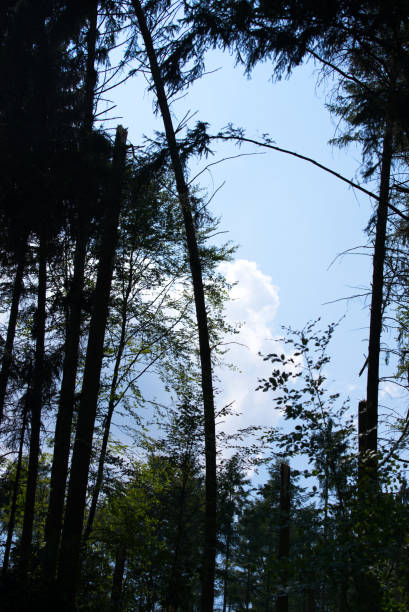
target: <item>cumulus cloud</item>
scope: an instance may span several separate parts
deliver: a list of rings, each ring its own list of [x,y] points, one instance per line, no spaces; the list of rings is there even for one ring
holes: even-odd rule
[[[233,371],[225,368],[218,372],[220,393],[217,403],[223,405],[233,402],[235,409],[242,414],[238,417],[228,417],[222,427],[229,433],[238,428],[253,425],[273,425],[279,419],[279,414],[273,408],[272,398],[270,394],[255,391],[259,379],[268,376],[271,372],[271,364],[263,361],[259,353],[265,354],[282,350],[274,336],[274,322],[279,305],[278,289],[273,283],[272,278],[261,271],[255,262],[244,259],[239,259],[232,262],[225,262],[220,265],[220,271],[233,286],[226,308],[226,314],[229,322],[242,324],[239,334],[235,338],[237,344],[232,345],[226,358],[238,369]]]

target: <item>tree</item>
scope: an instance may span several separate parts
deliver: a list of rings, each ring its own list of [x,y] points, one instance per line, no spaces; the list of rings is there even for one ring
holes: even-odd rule
[[[209,611],[213,610],[216,545],[216,506],[217,492],[215,420],[211,354],[200,253],[199,253],[188,188],[185,178],[180,152],[178,147],[165,89],[145,12],[138,0],[134,0],[132,4],[144,44],[163,121],[179,199],[185,225],[186,237],[195,301],[198,329],[205,425],[206,487],[205,538],[203,557],[202,610]]]
[[[78,421],[70,475],[67,503],[62,538],[62,544],[58,578],[68,606],[73,606],[78,582],[79,572],[81,537],[93,431],[97,402],[103,353],[103,347],[113,269],[117,239],[117,229],[122,199],[123,178],[125,173],[127,132],[122,126],[118,126],[114,148],[109,199],[106,206],[103,231],[101,239],[97,284],[95,290],[93,316],[91,320]]]

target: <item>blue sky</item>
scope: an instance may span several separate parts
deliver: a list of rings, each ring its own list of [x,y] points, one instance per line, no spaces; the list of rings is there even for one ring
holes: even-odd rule
[[[370,285],[371,262],[368,256],[344,256],[331,263],[342,252],[367,243],[365,228],[372,212],[372,204],[367,196],[356,192],[337,179],[302,161],[276,152],[268,152],[263,155],[248,156],[225,161],[202,174],[198,182],[210,194],[224,182],[211,203],[212,212],[221,219],[220,229],[226,232],[222,237],[238,245],[234,263],[225,265],[223,270],[231,281],[240,281],[232,303],[226,309],[231,320],[247,321],[240,339],[248,348],[234,347],[230,357],[242,372],[220,372],[220,401],[235,401],[243,413],[239,424],[271,424],[278,417],[271,411],[271,398],[253,392],[259,378],[268,372],[256,353],[270,351],[274,340],[281,332],[281,324],[301,328],[310,320],[321,316],[324,325],[345,315],[333,343],[333,361],[328,373],[338,391],[349,394],[354,405],[365,396],[365,379],[357,377],[365,358],[369,311],[364,299],[343,302],[342,298],[366,291]],[[228,55],[215,52],[208,56],[207,71],[219,69],[196,82],[183,98],[172,105],[175,124],[189,111],[197,112],[190,127],[199,119],[210,124],[209,132],[215,133],[229,122],[244,128],[248,137],[256,137],[268,132],[278,145],[314,158],[350,178],[359,179],[360,150],[352,148],[340,151],[326,144],[336,133],[336,125],[325,108],[325,99],[330,83],[317,88],[318,68],[311,62],[295,70],[289,79],[272,83],[270,63],[258,66],[249,79]],[[152,136],[155,129],[162,130],[161,119],[153,116],[153,95],[146,92],[146,82],[142,76],[137,76],[110,94],[117,107],[112,113],[123,118],[106,125],[116,125],[119,121],[129,129],[129,139],[134,145],[142,144],[143,135]],[[260,152],[253,145],[238,149],[230,143],[216,143],[214,158],[199,161],[191,173],[217,159],[240,153]]]

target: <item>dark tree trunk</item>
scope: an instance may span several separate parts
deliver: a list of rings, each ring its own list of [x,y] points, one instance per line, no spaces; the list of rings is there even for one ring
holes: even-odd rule
[[[247,612],[249,610],[250,602],[250,568],[247,569],[246,585],[245,602],[245,606]]]
[[[228,586],[228,570],[230,558],[230,532],[227,537],[226,546],[225,564],[224,568],[223,579],[223,612],[226,612],[227,603],[228,589],[227,584]]]
[[[122,608],[122,595],[123,581],[126,559],[126,548],[123,543],[120,543],[117,548],[116,555],[112,586],[111,597],[111,608],[112,612],[120,612]]]
[[[87,52],[86,69],[84,87],[84,97],[83,120],[82,130],[86,139],[92,132],[94,121],[94,104],[95,90],[97,82],[97,72],[95,68],[96,54],[96,47],[98,35],[98,31],[97,24],[99,0],[95,0],[89,14],[89,27],[87,37]]]
[[[172,564],[167,592],[167,610],[170,611],[181,609],[184,602],[181,601],[180,592],[180,552],[185,530],[185,518],[186,496],[186,492],[189,475],[190,461],[190,456],[189,451],[186,451],[183,464],[183,476],[178,508],[177,527]]]
[[[305,595],[305,608],[306,612],[315,612],[316,607],[315,604],[315,594],[314,590],[308,590]]]
[[[23,277],[25,265],[25,260],[27,244],[27,238],[25,238],[18,253],[18,262],[13,287],[12,299],[8,324],[6,340],[2,359],[0,375],[0,424],[3,418],[5,398],[12,360],[13,348],[19,308],[19,304],[23,286]]]
[[[360,491],[362,492],[365,479],[365,462],[367,458],[368,443],[367,438],[368,427],[367,424],[367,402],[363,400],[359,402],[358,411],[358,448],[359,452],[358,477],[358,486]]]
[[[279,536],[278,559],[286,565],[288,564],[290,548],[290,468],[286,463],[281,463],[280,468],[280,527]],[[288,595],[286,594],[278,594],[276,605],[276,612],[288,612]],[[283,575],[284,586],[286,586],[287,576],[286,566]]]
[[[112,187],[104,218],[93,310],[90,325],[77,427],[72,459],[66,510],[63,530],[60,563],[58,573],[62,596],[67,609],[73,609],[79,576],[80,562],[81,538],[85,508],[88,477],[92,448],[92,440],[96,413],[104,346],[104,340],[117,239],[123,177],[125,166],[127,130],[118,125],[114,150]]]
[[[35,322],[36,340],[32,386],[28,392],[28,413],[31,417],[31,427],[28,472],[20,553],[20,567],[23,574],[27,571],[31,552],[32,534],[34,519],[35,497],[37,481],[40,446],[41,411],[42,407],[43,391],[45,336],[46,306],[47,264],[47,247],[45,235],[41,235],[39,245],[38,283],[37,298],[37,309]]]
[[[89,216],[86,210],[89,203],[85,201],[79,201],[78,205],[77,234],[72,283],[68,297],[69,302],[64,353],[63,374],[61,385],[59,405],[56,424],[48,513],[45,528],[45,544],[43,567],[47,582],[55,579],[64,509],[64,502],[67,478],[77,371],[79,347],[81,332],[81,321],[84,274],[89,234]],[[87,41],[87,54],[84,90],[84,99],[81,153],[88,154],[88,138],[92,131],[94,116],[94,97],[97,75],[95,68],[96,46],[98,34],[97,26],[98,0],[90,11]]]
[[[387,125],[385,130],[381,163],[381,169],[379,199],[377,214],[375,242],[373,260],[373,270],[371,304],[368,358],[367,389],[365,424],[366,433],[364,437],[366,441],[366,453],[371,456],[366,460],[367,470],[376,479],[378,442],[378,403],[380,343],[382,328],[383,294],[384,280],[384,269],[387,220],[390,184],[390,177],[392,157],[392,133],[391,126]]]
[[[204,409],[206,481],[205,522],[202,574],[201,607],[202,612],[209,612],[213,611],[216,546],[216,501],[217,491],[216,468],[216,447],[214,402],[211,355],[208,324],[202,276],[202,269],[189,195],[189,191],[185,179],[166,94],[150,32],[139,0],[131,0],[137,18],[141,34],[143,38],[165,130],[176,182],[177,191],[183,215],[193,286],[198,327]]]
[[[28,390],[25,400],[25,404],[23,410],[21,430],[20,435],[18,455],[16,469],[15,479],[13,485],[13,489],[11,506],[9,522],[8,523],[7,536],[4,555],[2,573],[3,571],[3,578],[7,573],[9,563],[11,547],[15,524],[15,520],[17,504],[17,500],[20,487],[20,482],[22,462],[24,443],[25,432],[27,424],[27,408]]]
[[[87,541],[92,531],[93,523],[103,480],[104,467],[111,423],[116,404],[116,393],[119,375],[119,371],[126,342],[127,313],[129,297],[132,289],[133,279],[133,274],[131,269],[126,290],[122,312],[121,331],[110,389],[108,411],[105,419],[103,439],[98,464],[97,475],[86,526],[84,533],[84,542]]]
[[[69,312],[66,329],[65,350],[63,368],[63,376],[61,385],[59,406],[56,423],[52,469],[51,476],[49,505],[45,529],[44,574],[49,582],[55,578],[57,565],[58,553],[63,517],[64,503],[70,447],[72,421],[74,404],[78,357],[81,328],[81,303],[83,288],[87,238],[84,228],[79,228],[74,261],[74,274],[69,299]]]

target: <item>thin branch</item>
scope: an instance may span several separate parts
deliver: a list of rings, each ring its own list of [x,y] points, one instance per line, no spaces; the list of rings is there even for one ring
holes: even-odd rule
[[[307,52],[311,55],[318,61],[330,68],[339,74],[344,78],[353,82],[367,91],[368,93],[373,94],[372,90],[364,83],[352,75],[345,72],[334,64],[325,59],[320,56],[314,51],[311,49],[307,48]]]
[[[240,142],[248,142],[248,143],[267,148],[304,160],[318,167],[328,173],[336,177],[354,188],[359,190],[375,200],[379,201],[379,196],[351,180],[311,158],[287,149],[253,139],[241,136],[228,136],[221,134],[213,136],[209,136],[209,138],[217,140],[224,140],[228,141],[232,140]],[[404,214],[389,202],[388,207],[399,216],[409,222],[409,217]]]
[[[205,172],[212,166],[217,165],[225,161],[242,157],[247,156],[262,155],[265,153],[259,153],[253,152],[255,153],[244,153],[226,157],[220,159],[214,162],[212,162],[208,164],[201,170],[189,181],[189,185],[196,180],[199,176]]]

